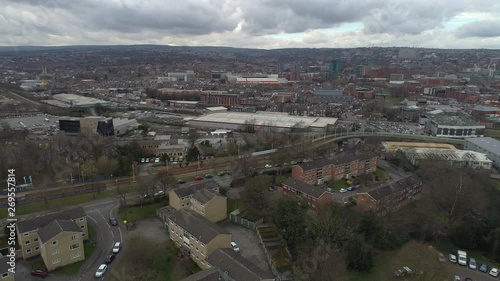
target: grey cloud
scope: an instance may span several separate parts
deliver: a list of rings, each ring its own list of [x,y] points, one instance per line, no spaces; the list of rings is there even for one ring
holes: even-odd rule
[[[478,37],[488,38],[491,37],[500,37],[500,20],[484,20],[480,21],[472,22],[464,24],[457,29],[456,34],[457,38]]]

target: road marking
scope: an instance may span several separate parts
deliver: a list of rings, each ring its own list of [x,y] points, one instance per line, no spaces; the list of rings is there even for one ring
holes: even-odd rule
[[[115,233],[111,232],[111,235],[114,241],[114,234]]]
[[[118,228],[120,235],[120,241],[123,242],[123,239],[121,229],[119,226]]]
[[[93,220],[95,224],[96,223],[97,224],[96,218],[95,220],[90,214],[89,217],[89,218]]]
[[[120,204],[115,204],[117,205],[113,207],[110,211],[110,217],[113,217],[112,213],[114,209],[115,209],[120,206],[118,205]]]

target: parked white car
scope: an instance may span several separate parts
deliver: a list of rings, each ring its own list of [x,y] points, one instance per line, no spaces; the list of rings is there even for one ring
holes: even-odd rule
[[[116,242],[113,247],[112,252],[116,254],[117,252],[118,254],[121,248],[121,244],[120,242]]]
[[[340,193],[346,193],[348,190],[344,188],[341,188],[340,191]]]
[[[236,252],[239,252],[240,251],[239,247],[235,242],[231,242],[230,244],[232,249]]]
[[[107,265],[105,264],[101,264],[97,270],[94,277],[99,278],[103,277],[103,276],[107,269]]]
[[[494,277],[498,277],[499,274],[499,270],[496,268],[492,268],[489,273],[489,275],[490,275]]]

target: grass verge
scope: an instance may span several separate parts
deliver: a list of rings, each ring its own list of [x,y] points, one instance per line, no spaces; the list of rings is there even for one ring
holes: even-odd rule
[[[120,208],[118,215],[122,221],[124,220],[131,221],[135,221],[140,219],[151,218],[156,216],[156,211],[157,209],[168,205],[168,201],[164,200],[160,202],[156,202],[145,204],[141,207],[142,206],[133,206],[126,208]]]

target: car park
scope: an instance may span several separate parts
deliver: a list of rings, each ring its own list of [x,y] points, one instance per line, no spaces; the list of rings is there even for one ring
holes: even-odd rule
[[[457,259],[456,255],[452,254],[449,254],[449,261],[453,263],[457,263]]]
[[[469,261],[469,268],[473,270],[477,270],[477,264],[475,259],[474,258],[470,258]]]
[[[115,255],[113,254],[111,254],[107,256],[105,260],[105,264],[109,264],[112,263],[115,258]]]
[[[238,252],[240,251],[239,247],[235,242],[231,242],[230,244],[232,249],[234,250],[232,251]]]
[[[44,278],[48,276],[48,271],[44,269],[35,269],[31,271],[31,275],[34,276],[35,276],[39,277]]]
[[[486,264],[482,264],[479,269],[481,272],[487,273],[489,269],[489,266]]]
[[[113,247],[112,252],[116,254],[117,252],[118,254],[121,249],[121,244],[120,242],[116,242]]]
[[[499,270],[497,268],[493,268],[489,271],[489,275],[490,275],[496,278],[496,276],[497,278],[499,274]]]
[[[116,218],[112,217],[109,218],[109,223],[113,226],[117,226],[118,224],[118,222]]]

